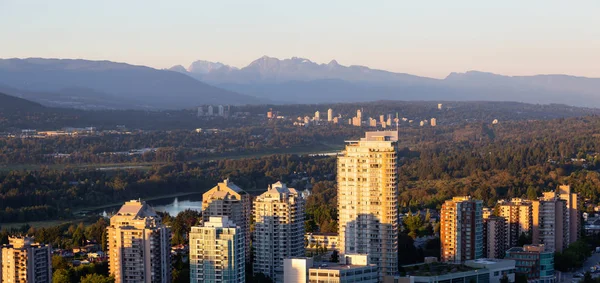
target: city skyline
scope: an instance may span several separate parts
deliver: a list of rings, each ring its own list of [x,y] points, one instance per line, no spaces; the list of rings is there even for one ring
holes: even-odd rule
[[[442,78],[453,72],[477,70],[507,75],[561,74],[600,78],[600,71],[588,62],[600,61],[600,55],[595,51],[600,47],[599,32],[591,27],[600,25],[600,20],[592,14],[600,8],[598,2],[582,1],[575,4],[559,1],[483,3],[472,1],[441,3],[431,7],[424,3],[383,2],[378,4],[355,2],[306,3],[302,5],[265,1],[249,3],[189,2],[170,3],[129,1],[125,3],[106,1],[99,4],[89,2],[67,1],[47,3],[39,1],[3,1],[0,5],[0,24],[12,28],[0,30],[4,43],[0,58],[18,57],[73,58],[115,61],[166,69],[174,65],[187,65],[196,60],[207,60],[242,67],[264,55],[280,58],[303,57],[319,63],[326,63],[334,59],[344,65],[363,65],[371,68],[438,78]]]

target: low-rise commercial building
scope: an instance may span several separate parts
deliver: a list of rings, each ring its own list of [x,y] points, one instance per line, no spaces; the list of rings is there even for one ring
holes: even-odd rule
[[[489,276],[489,283],[499,283],[504,277],[510,282],[515,282],[516,262],[515,260],[505,259],[497,259],[483,258],[481,259],[471,260],[465,262],[465,265],[475,268],[484,268],[490,271]]]
[[[510,259],[515,260],[516,272],[526,275],[529,282],[550,283],[555,283],[554,260],[554,253],[546,250],[544,245],[526,245],[522,247],[514,247],[508,250],[506,253],[505,259]]]
[[[504,277],[510,282],[515,282],[515,261],[511,260],[491,259],[479,259],[475,260],[467,260],[464,264],[452,263],[425,263],[403,266],[402,269],[406,276],[389,276],[384,278],[384,283],[499,283]]]
[[[284,283],[319,283],[323,282],[334,283],[342,282],[371,283],[377,283],[379,278],[377,264],[367,264],[368,256],[363,254],[345,255],[340,259],[340,263],[335,263],[325,262],[327,263],[314,262],[312,258],[292,258],[284,260]]]

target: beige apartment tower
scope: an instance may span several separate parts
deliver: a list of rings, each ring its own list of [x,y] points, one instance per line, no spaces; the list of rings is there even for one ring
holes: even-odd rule
[[[109,265],[109,272],[115,279],[115,283],[144,282],[148,283],[155,282],[171,282],[171,231],[163,224],[161,219],[151,207],[144,202],[137,200],[132,200],[124,204],[117,213],[110,220],[110,225],[107,229],[107,241]]]
[[[570,186],[565,185],[560,187],[555,191],[549,192],[545,192],[539,200],[533,202],[533,244],[543,244],[547,251],[553,252],[557,251],[560,252],[578,239],[580,230],[580,222],[578,206],[579,202],[578,194],[572,192]]]
[[[327,116],[328,122],[332,122],[334,117],[333,116],[333,109],[329,108],[327,112]]]
[[[483,257],[483,219],[482,215],[483,201],[473,199],[467,196],[464,197],[455,197],[451,200],[447,200],[442,206],[441,213],[440,231],[441,249],[441,260],[447,262],[463,262],[467,260],[473,260]]]
[[[359,109],[357,112],[356,116],[351,119],[350,121],[352,125],[357,126],[362,126],[362,111]]]
[[[490,258],[498,258],[496,259],[504,258],[506,250],[508,249],[508,245],[506,243],[507,238],[506,235],[506,219],[502,217],[494,216],[489,216],[483,220],[483,246],[484,250],[483,253],[483,257]]]
[[[569,244],[576,242],[580,236],[581,220],[578,205],[579,207],[580,202],[578,194],[573,192],[569,185],[561,185],[556,192],[557,197],[566,201],[567,211],[568,209],[569,235]]]
[[[48,283],[52,282],[52,276],[51,247],[48,245],[34,243],[32,238],[28,237],[9,237],[9,245],[1,246],[0,261],[0,282],[27,283]]]
[[[398,131],[379,131],[377,132],[366,132],[366,136],[358,141],[347,141],[346,147],[343,153],[338,156],[337,173],[339,225],[339,253],[344,254],[368,254],[369,263],[377,265],[381,278],[386,275],[392,275],[397,272],[398,256]]]
[[[503,201],[505,200],[498,201],[498,212],[500,216],[506,219],[506,243],[509,249],[510,248],[518,246],[518,240],[521,234],[529,235],[531,236],[533,224],[533,209],[532,202],[530,201],[518,198],[514,198],[509,201]]]
[[[219,216],[226,216],[242,230],[238,232],[245,234],[246,259],[250,261],[250,240],[251,236],[250,229],[250,225],[252,205],[251,196],[237,185],[227,179],[203,194],[202,201],[202,213],[204,223],[208,221],[210,217]]]
[[[225,216],[220,216],[216,217],[212,217],[200,227],[198,226],[192,227],[189,236],[190,262],[190,282],[220,282],[241,283],[245,283],[245,236],[239,227]]]
[[[277,182],[269,187],[267,191],[256,198],[253,204],[255,224],[253,238],[254,259],[253,264],[254,273],[262,273],[270,278],[275,282],[283,282],[284,258],[301,257],[305,255],[304,240],[304,222],[305,216],[304,207],[305,203],[300,193],[295,188],[289,188],[284,184]]]

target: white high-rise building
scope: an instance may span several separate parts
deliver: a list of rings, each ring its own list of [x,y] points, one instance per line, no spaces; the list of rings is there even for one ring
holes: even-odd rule
[[[252,205],[251,196],[237,185],[227,179],[203,194],[202,199],[202,211],[203,221],[209,221],[210,217],[221,216],[225,216],[242,230],[239,233],[244,232],[246,243],[246,258],[250,259],[249,249],[251,236],[250,231],[250,225]]]
[[[115,283],[134,282],[171,282],[171,231],[163,224],[160,216],[147,204],[138,200],[132,200],[124,204],[117,213],[110,220],[110,225],[107,229],[107,242],[110,274],[115,278]]]
[[[320,112],[318,111],[316,111],[314,115],[314,120],[316,121],[320,121]]]
[[[9,245],[0,246],[1,251],[0,256],[0,282],[13,282],[17,283],[21,282],[34,283],[48,283],[52,282],[52,260],[51,247],[48,245],[34,243],[32,238],[26,237],[9,237]]]
[[[366,137],[356,141],[348,141],[345,150],[342,155],[338,156],[337,172],[339,227],[339,245],[341,254],[368,254],[369,262],[378,266],[381,277],[388,275],[394,275],[398,269],[398,162],[398,131],[381,131],[379,132],[367,132]]]
[[[213,116],[214,114],[213,106],[211,105],[208,106],[208,111],[207,115],[209,116]]]
[[[204,115],[203,107],[201,106],[197,108],[197,117],[200,117]]]
[[[328,122],[332,122],[333,120],[333,109],[329,108],[327,112],[328,118]]]
[[[304,244],[304,222],[305,216],[304,207],[305,203],[299,192],[293,188],[289,188],[284,184],[278,182],[270,186],[267,191],[256,198],[253,203],[255,224],[253,238],[254,260],[253,265],[254,273],[263,273],[275,282],[283,282],[283,262],[284,258],[300,257],[305,255]]]
[[[223,105],[218,105],[218,116],[222,116],[221,117],[225,116],[225,112],[224,107]]]
[[[227,216],[221,217],[210,217],[209,221],[204,223],[202,227],[198,226],[192,227],[189,236],[190,264],[190,282],[220,282],[245,283],[245,237],[239,226],[229,220]]]

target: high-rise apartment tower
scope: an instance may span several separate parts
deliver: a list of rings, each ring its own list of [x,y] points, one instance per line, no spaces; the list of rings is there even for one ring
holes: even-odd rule
[[[253,238],[254,259],[253,263],[254,273],[262,273],[269,277],[275,282],[283,282],[283,262],[284,258],[300,257],[305,255],[304,242],[304,222],[305,216],[304,207],[305,203],[299,192],[293,188],[289,188],[284,184],[278,182],[270,186],[267,191],[256,198],[253,203],[254,217],[255,224]]]
[[[340,254],[368,254],[369,263],[378,265],[381,278],[386,275],[392,275],[397,272],[398,262],[398,137],[398,131],[380,131],[376,132],[367,132],[365,137],[357,141],[347,141],[346,147],[342,155],[338,155],[337,170],[339,233]]]
[[[441,248],[441,260],[448,262],[462,262],[469,260],[477,259],[483,257],[483,219],[482,214],[483,202],[480,200],[476,200],[469,197],[456,197],[447,201],[442,205],[441,214],[440,232]]]
[[[239,226],[229,220],[227,216],[221,216],[217,217],[210,217],[209,221],[203,223],[203,226],[196,226],[192,227],[189,237],[190,263],[190,282],[200,283],[201,282],[220,282],[241,283],[245,283],[245,242],[244,235]]]
[[[115,283],[134,282],[171,282],[171,231],[163,224],[160,216],[146,203],[138,200],[132,200],[124,204],[120,209],[110,220],[110,225],[107,229],[107,242],[110,274],[115,278]]]

